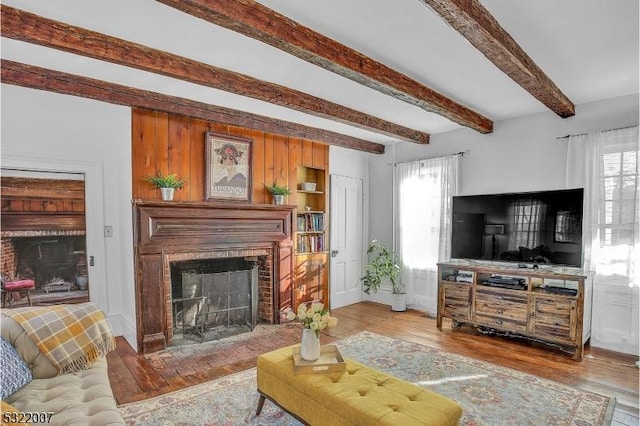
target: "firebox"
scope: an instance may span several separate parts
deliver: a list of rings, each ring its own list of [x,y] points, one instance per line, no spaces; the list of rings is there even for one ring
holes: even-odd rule
[[[183,339],[197,340],[201,342],[215,340],[247,332],[253,330],[257,324],[258,310],[258,272],[257,259],[235,258],[225,258],[221,259],[202,259],[174,262],[170,262],[172,312],[173,316],[174,339],[178,338],[181,330]]]

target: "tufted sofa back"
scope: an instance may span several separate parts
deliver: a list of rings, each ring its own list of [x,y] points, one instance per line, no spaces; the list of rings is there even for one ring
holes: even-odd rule
[[[1,336],[8,340],[25,361],[32,373],[33,377],[42,379],[46,378],[50,378],[58,375],[58,370],[49,360],[44,354],[42,354],[36,345],[29,337],[22,327],[13,319],[5,316],[1,316],[0,321]]]

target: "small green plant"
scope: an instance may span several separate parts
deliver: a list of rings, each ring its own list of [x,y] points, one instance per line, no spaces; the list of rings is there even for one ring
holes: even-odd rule
[[[176,174],[171,174],[164,176],[160,173],[156,176],[148,176],[143,179],[156,187],[161,188],[181,188],[185,184],[185,180],[178,178]]]
[[[291,193],[290,189],[286,186],[279,186],[275,180],[272,185],[269,186],[265,184],[265,186],[268,192],[273,195],[280,195],[287,196],[291,194]]]
[[[366,266],[365,275],[359,279],[363,282],[365,293],[370,294],[370,291],[377,292],[382,283],[383,279],[389,279],[392,286],[392,293],[399,294],[403,292],[405,286],[400,282],[401,262],[399,257],[385,246],[374,240],[370,242],[367,252],[369,258],[369,262]]]

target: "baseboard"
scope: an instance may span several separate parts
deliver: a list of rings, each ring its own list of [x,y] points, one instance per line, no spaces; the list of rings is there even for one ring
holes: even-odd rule
[[[137,345],[137,336],[135,323],[130,322],[125,316],[120,313],[118,314],[112,314],[108,315],[108,319],[112,327],[115,336],[123,336],[127,341],[132,348],[136,351],[138,350]]]
[[[607,342],[600,341],[596,339],[595,340],[592,334],[590,341],[590,346],[595,348],[599,348],[609,350],[616,352],[639,356],[639,351],[638,344],[627,344]]]

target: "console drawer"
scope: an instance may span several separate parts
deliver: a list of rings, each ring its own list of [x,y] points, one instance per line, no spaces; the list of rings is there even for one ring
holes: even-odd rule
[[[448,285],[445,284],[442,289],[444,301],[443,308],[443,315],[448,318],[462,320],[470,320],[471,304],[471,285],[460,285],[456,284]]]
[[[523,334],[527,332],[527,325],[526,320],[520,321],[509,319],[503,317],[480,314],[476,312],[474,319],[474,324],[479,325],[485,326],[505,331],[508,331],[516,333],[521,333]]]
[[[534,297],[532,301],[532,309],[531,332],[545,339],[557,340],[574,342],[576,339],[576,315],[577,301],[568,299],[557,299],[541,297]]]
[[[526,293],[522,294],[517,291],[506,292],[502,290],[488,289],[481,289],[477,288],[475,296],[475,309],[476,317],[481,316],[487,316],[509,321],[521,322],[526,324],[527,318],[527,308],[528,298]]]

